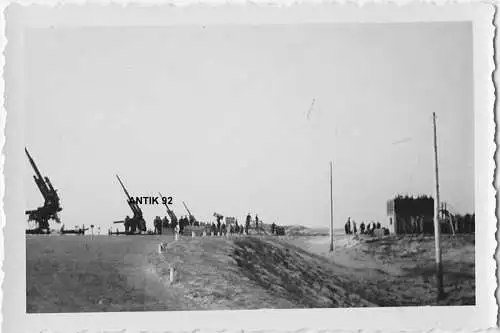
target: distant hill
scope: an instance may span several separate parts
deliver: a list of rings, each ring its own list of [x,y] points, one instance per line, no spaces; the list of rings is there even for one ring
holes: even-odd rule
[[[329,234],[329,229],[327,228],[312,228],[300,225],[293,225],[289,226],[285,226],[286,235],[291,236],[328,236]]]
[[[308,227],[301,225],[279,225],[285,228],[285,235],[294,237],[297,236],[329,236],[329,228],[314,228]],[[264,229],[267,234],[271,234],[271,224],[261,223]],[[250,233],[253,234],[253,230],[251,230]]]

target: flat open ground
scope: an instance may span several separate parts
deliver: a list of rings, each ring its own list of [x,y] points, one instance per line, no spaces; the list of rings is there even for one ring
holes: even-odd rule
[[[340,244],[333,258],[324,252],[329,240],[322,236],[280,238],[269,236],[236,237],[228,239],[220,237],[186,237],[176,242],[169,236],[90,236],[53,235],[49,236],[27,235],[27,312],[70,312],[186,310],[221,309],[347,307],[413,305],[434,304],[433,243],[432,238],[390,238],[382,240]],[[442,304],[474,304],[475,285],[474,276],[474,236],[457,236],[456,240],[444,241],[443,252],[447,298]],[[169,283],[169,269],[172,265],[176,270],[176,283]],[[161,241],[168,243],[165,253],[158,254],[158,245]]]

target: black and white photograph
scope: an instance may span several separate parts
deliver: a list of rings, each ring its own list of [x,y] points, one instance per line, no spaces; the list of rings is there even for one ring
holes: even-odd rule
[[[6,173],[16,165],[16,181],[6,182],[6,196],[18,202],[14,213],[6,203],[5,258],[12,244],[22,274],[14,277],[24,285],[17,291],[26,315],[148,313],[224,311],[228,315],[239,310],[298,310],[297,316],[311,309],[417,309],[476,310],[485,299],[494,300],[494,255],[496,223],[493,187],[493,84],[488,59],[493,63],[491,23],[492,13],[487,6],[478,6],[454,19],[444,19],[447,8],[431,9],[433,20],[393,16],[385,21],[377,14],[364,21],[301,20],[279,20],[279,10],[258,20],[220,22],[191,16],[187,22],[176,24],[184,11],[175,8],[168,25],[162,23],[159,13],[149,22],[119,25],[112,20],[135,17],[123,8],[107,23],[104,14],[87,24],[71,22],[76,14],[66,15],[64,23],[52,23],[65,9],[37,8],[51,20],[36,21],[38,11],[20,7],[8,8],[6,68]],[[450,13],[461,13],[457,6],[448,8]],[[29,19],[35,24],[21,28]],[[81,8],[81,17],[91,17]]]

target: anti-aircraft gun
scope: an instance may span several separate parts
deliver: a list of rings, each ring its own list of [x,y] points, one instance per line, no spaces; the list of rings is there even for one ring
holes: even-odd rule
[[[166,202],[163,202],[167,210],[167,214],[169,215],[172,226],[176,226],[178,224],[178,220],[175,214],[170,208]],[[160,193],[159,192],[160,198],[163,198],[163,195]]]
[[[184,201],[182,202],[189,216],[189,218],[190,224],[195,225],[197,225],[198,224],[195,217],[191,214],[191,213]]]
[[[33,233],[37,234],[42,233],[50,233],[49,224],[49,220],[51,219],[59,223],[61,222],[57,212],[63,211],[60,205],[60,199],[57,193],[50,181],[48,177],[42,177],[42,176],[34,161],[26,148],[24,148],[30,163],[35,173],[33,177],[44,199],[44,205],[34,210],[28,210],[24,212],[28,217],[28,221],[33,221],[37,223],[37,228],[32,230],[27,230],[27,233]]]
[[[118,175],[116,175],[117,178],[127,197],[127,202],[133,213],[133,217],[131,218],[127,216],[124,220],[116,221],[112,222],[115,224],[124,224],[125,230],[125,234],[129,235],[132,234],[139,234],[147,231],[146,224],[145,220],[144,220],[142,211],[138,205],[131,197],[122,182]]]

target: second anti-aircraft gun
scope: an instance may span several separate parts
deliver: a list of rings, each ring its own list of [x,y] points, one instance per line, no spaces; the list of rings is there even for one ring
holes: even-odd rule
[[[195,217],[191,213],[184,201],[182,202],[188,214],[189,218],[189,220],[190,224],[195,225],[199,224],[198,223]]]
[[[169,215],[171,223],[171,225],[175,227],[178,223],[178,219],[174,212],[172,211],[166,202],[163,202],[164,206],[165,205],[167,212],[168,216]],[[163,198],[163,195],[160,193],[159,192],[160,198]]]
[[[28,210],[24,212],[28,217],[28,221],[33,221],[37,223],[37,229],[28,230],[25,232],[34,234],[45,233],[50,233],[49,224],[49,220],[51,219],[59,223],[61,222],[58,214],[63,209],[60,205],[60,199],[57,193],[57,191],[53,186],[48,177],[43,177],[27,149],[25,147],[25,151],[31,165],[35,173],[33,177],[35,182],[39,189],[44,199],[44,205],[34,210]]]
[[[133,213],[133,215],[131,218],[128,216],[123,220],[112,222],[115,224],[124,224],[125,230],[125,234],[130,235],[135,234],[139,234],[147,231],[146,224],[143,215],[142,211],[138,205],[131,197],[122,182],[118,175],[116,175],[117,178],[127,197],[127,202]]]

